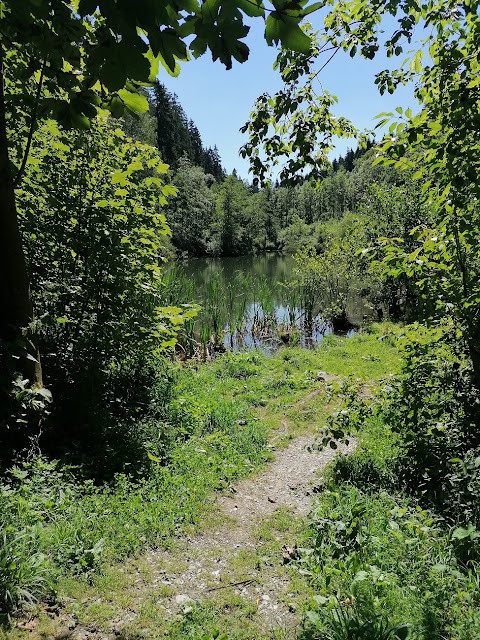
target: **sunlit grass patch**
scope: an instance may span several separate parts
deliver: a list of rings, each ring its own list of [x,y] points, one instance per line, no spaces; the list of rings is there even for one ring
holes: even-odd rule
[[[272,457],[268,447],[285,447],[291,438],[315,430],[332,410],[333,385],[328,377],[358,379],[372,382],[396,369],[397,360],[394,330],[381,325],[368,334],[359,334],[348,339],[335,337],[326,338],[315,350],[284,348],[270,356],[257,352],[227,354],[213,362],[177,367],[170,399],[165,405],[162,422],[142,426],[139,432],[151,458],[148,473],[118,474],[112,482],[101,485],[79,481],[59,464],[40,459],[17,471],[4,486],[1,501],[2,511],[17,531],[34,526],[39,528],[31,552],[44,554],[46,582],[60,584],[60,596],[67,593],[88,621],[97,620],[101,626],[111,613],[109,608],[82,606],[82,599],[89,603],[93,593],[120,608],[127,606],[132,588],[126,573],[115,574],[108,567],[152,547],[174,547],[177,536],[190,535],[219,519],[213,506],[215,491],[228,490],[235,479],[259,470]],[[257,563],[274,551],[273,547],[257,556]],[[235,568],[236,575],[242,572],[241,558]],[[279,520],[275,536],[282,537]]]

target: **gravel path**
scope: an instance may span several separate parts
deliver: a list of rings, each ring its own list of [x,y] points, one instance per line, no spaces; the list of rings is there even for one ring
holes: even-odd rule
[[[340,452],[347,454],[353,452],[355,445],[352,441],[348,447],[341,446],[335,451],[329,449],[321,452],[311,449],[315,439],[310,435],[295,438],[287,448],[276,452],[274,460],[263,473],[237,482],[231,496],[219,496],[218,505],[222,513],[228,517],[227,523],[220,528],[184,541],[174,552],[151,552],[148,557],[151,565],[158,568],[173,565],[178,557],[182,558],[184,565],[182,571],[171,573],[160,572],[154,582],[171,585],[177,593],[172,597],[164,598],[158,605],[164,608],[167,617],[189,609],[192,604],[214,596],[216,591],[227,588],[242,597],[257,603],[258,607],[257,619],[262,630],[283,629],[285,638],[295,637],[295,630],[300,622],[295,612],[284,603],[288,595],[289,581],[266,567],[258,576],[258,567],[240,580],[229,580],[230,568],[238,556],[250,550],[254,554],[256,550],[256,540],[254,532],[262,521],[273,515],[279,507],[288,507],[293,516],[305,517],[311,511],[313,496],[312,485],[326,465]]]
[[[144,637],[131,634],[136,625],[139,613],[153,593],[158,594],[155,605],[165,620],[188,614],[196,603],[217,598],[227,590],[256,606],[255,620],[260,631],[284,638],[295,638],[300,620],[295,608],[289,602],[290,581],[285,571],[280,570],[282,559],[281,553],[282,540],[278,538],[278,559],[269,565],[259,566],[255,560],[261,552],[255,531],[280,508],[287,508],[294,517],[305,517],[312,508],[313,486],[324,468],[340,452],[347,454],[354,452],[356,443],[351,441],[348,447],[342,445],[336,450],[327,449],[321,452],[314,449],[314,435],[305,435],[293,439],[286,449],[275,451],[274,459],[263,472],[238,482],[231,488],[231,494],[218,496],[217,500],[221,525],[209,527],[202,534],[180,540],[174,550],[166,551],[159,550],[151,551],[139,560],[138,566],[148,567],[148,577],[140,569],[130,592],[128,608],[111,620],[109,631],[101,631],[89,625],[78,624],[71,617],[63,620],[67,627],[66,633],[54,637],[75,640],[108,640]],[[314,391],[297,404],[302,404],[321,391]],[[288,433],[289,423],[283,419],[284,432]]]

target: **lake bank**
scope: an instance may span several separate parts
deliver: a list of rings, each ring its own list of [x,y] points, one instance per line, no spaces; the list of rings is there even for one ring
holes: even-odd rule
[[[165,301],[172,304],[175,299],[185,303],[193,302],[199,305],[198,316],[182,331],[183,337],[180,341],[185,352],[190,356],[208,353],[209,357],[220,348],[233,351],[261,349],[271,353],[284,344],[296,345],[311,348],[331,333],[347,334],[359,327],[366,321],[376,320],[377,314],[358,294],[352,294],[348,300],[346,317],[342,325],[325,320],[320,301],[316,301],[307,313],[304,291],[298,282],[295,259],[289,255],[273,253],[222,258],[207,257],[195,258],[173,264],[165,275],[166,290],[172,293]]]

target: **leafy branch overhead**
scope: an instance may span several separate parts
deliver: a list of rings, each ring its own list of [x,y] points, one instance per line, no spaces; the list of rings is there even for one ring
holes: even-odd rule
[[[450,165],[456,175],[478,175],[474,165],[457,170],[465,155],[465,139],[478,129],[479,2],[460,3],[454,0],[438,0],[427,5],[411,1],[387,2],[351,0],[335,4],[324,17],[322,30],[315,33],[304,27],[311,41],[310,50],[281,51],[276,64],[285,86],[274,96],[264,94],[257,99],[249,121],[241,130],[249,134],[249,141],[241,148],[241,155],[250,159],[250,169],[260,183],[266,184],[273,169],[285,161],[280,177],[284,181],[295,182],[301,170],[318,179],[327,163],[326,154],[331,150],[333,136],[350,136],[356,133],[349,122],[330,113],[337,99],[322,88],[320,80],[322,71],[339,51],[372,60],[382,47],[390,58],[404,55],[404,48],[409,47],[405,58],[396,69],[379,71],[374,79],[380,93],[393,93],[398,86],[410,83],[415,84],[415,95],[424,110],[418,117],[407,111],[403,123],[392,125],[390,141],[384,148],[393,160],[405,163],[405,150],[409,144],[422,149],[427,145],[431,150],[425,158],[436,174],[443,166]],[[440,131],[451,139],[449,146],[438,145]],[[397,19],[394,27],[390,27],[393,16]],[[383,126],[391,113],[379,123]],[[457,132],[452,137],[448,132]]]
[[[259,0],[230,0],[224,3],[217,0],[170,0],[154,3],[149,0],[114,2],[110,0],[4,0],[1,10],[1,42],[6,51],[22,58],[21,83],[39,83],[39,72],[43,69],[44,95],[38,113],[39,117],[53,116],[65,127],[88,128],[99,107],[108,109],[114,117],[120,117],[125,109],[136,114],[147,110],[146,98],[137,92],[139,87],[153,82],[161,64],[169,74],[177,75],[180,69],[178,63],[201,55],[210,50],[213,60],[220,60],[229,70],[234,59],[241,63],[248,59],[249,49],[243,40],[249,31],[244,18],[266,19],[264,3]],[[275,0],[266,20],[265,36],[269,44],[278,44],[304,52],[309,49],[309,40],[299,26],[302,19],[321,5],[317,2],[308,6],[307,0],[297,1]],[[15,99],[30,113],[31,97],[24,100],[17,93]]]
[[[280,73],[285,86],[274,96],[264,94],[257,99],[251,118],[240,130],[244,133],[248,132],[250,138],[240,151],[241,155],[250,159],[250,169],[254,175],[253,184],[269,184],[271,170],[284,162],[278,178],[283,182],[294,183],[303,179],[302,172],[307,167],[312,177],[319,178],[328,165],[327,153],[333,148],[333,136],[348,137],[356,136],[356,130],[347,119],[332,115],[331,108],[337,101],[336,97],[318,87],[318,73],[312,66],[322,53],[333,50],[328,42],[322,42],[318,32],[313,32],[307,25],[304,29],[304,35],[310,44],[306,52],[281,49],[274,66]]]

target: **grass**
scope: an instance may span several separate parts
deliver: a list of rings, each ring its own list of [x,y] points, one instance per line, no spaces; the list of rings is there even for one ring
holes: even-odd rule
[[[397,477],[399,453],[403,450],[401,437],[382,421],[381,413],[374,411],[365,413],[355,426],[358,444],[356,452],[347,458],[339,455],[327,472],[308,526],[297,543],[303,548],[299,564],[310,576],[309,582],[316,592],[308,607],[303,638],[330,640],[400,638],[408,637],[412,640],[478,640],[480,636],[480,584],[478,563],[472,560],[456,538],[456,532],[447,525],[445,519],[402,490],[403,486]]]
[[[38,458],[11,472],[0,488],[0,521],[8,535],[8,549],[25,565],[19,578],[5,559],[5,570],[11,574],[13,600],[4,611],[27,606],[29,597],[58,599],[83,622],[103,626],[128,604],[134,558],[151,547],[175,548],[177,537],[192,534],[211,523],[215,491],[227,490],[235,479],[259,470],[270,457],[269,446],[284,447],[291,438],[320,425],[330,410],[328,385],[322,379],[322,373],[373,383],[397,370],[399,360],[395,344],[396,328],[385,323],[348,339],[328,337],[313,352],[297,348],[283,348],[270,357],[258,352],[228,354],[210,363],[190,363],[178,369],[172,400],[166,408],[164,423],[148,427],[151,462],[149,473],[140,477],[120,473],[113,482],[99,486],[90,481],[82,482],[58,463]],[[225,620],[239,619],[238,638],[249,637],[242,624],[254,614],[234,599],[229,604],[227,594],[222,594]],[[200,613],[195,606],[190,628],[201,628],[200,620],[208,620],[217,606],[204,601]],[[37,622],[47,637],[52,623],[44,611]],[[242,567],[261,560],[241,557],[234,574],[242,574]],[[178,621],[167,632],[177,638],[186,623]],[[8,629],[8,619],[4,617],[5,626],[4,637],[16,638],[19,632]],[[170,590],[164,585],[152,597],[161,597]],[[141,615],[151,621],[153,605]],[[94,593],[104,596],[102,603],[95,604]]]
[[[447,638],[475,640],[480,637],[478,579],[474,573],[466,571],[457,560],[450,535],[432,513],[423,509],[404,496],[380,492],[370,485],[370,492],[349,483],[333,484],[321,495],[310,519],[309,529],[301,542],[304,546],[300,565],[311,574],[310,583],[317,591],[309,606],[308,631],[313,638],[326,638],[335,624],[335,611],[348,609],[350,617],[363,621],[380,619],[391,624],[409,624],[411,637],[420,640]]]

